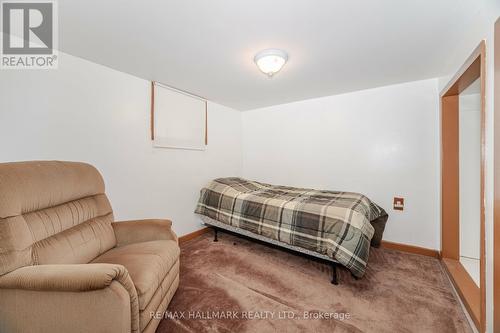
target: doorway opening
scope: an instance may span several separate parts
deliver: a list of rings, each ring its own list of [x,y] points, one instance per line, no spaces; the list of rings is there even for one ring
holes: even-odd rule
[[[441,255],[444,266],[477,328],[480,332],[484,332],[485,326],[485,215],[484,192],[485,160],[485,42],[482,41],[442,92],[440,96],[441,104],[441,242]]]

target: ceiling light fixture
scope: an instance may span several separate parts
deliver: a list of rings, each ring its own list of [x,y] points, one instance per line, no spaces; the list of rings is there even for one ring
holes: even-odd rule
[[[254,61],[261,71],[269,77],[271,78],[275,73],[279,72],[287,61],[288,60],[288,56],[286,52],[282,50],[276,49],[267,49],[257,53],[254,58]]]

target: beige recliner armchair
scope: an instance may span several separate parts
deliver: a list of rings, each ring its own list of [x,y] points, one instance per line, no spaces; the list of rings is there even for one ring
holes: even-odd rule
[[[37,161],[0,164],[0,332],[48,332],[52,333],[97,332],[154,332],[179,283],[179,250],[177,238],[168,220],[153,220],[114,222],[112,209],[104,191],[104,182],[98,171],[88,164],[70,162]]]

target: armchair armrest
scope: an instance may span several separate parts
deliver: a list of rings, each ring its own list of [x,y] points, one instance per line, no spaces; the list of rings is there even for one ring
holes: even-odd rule
[[[23,267],[4,275],[0,277],[0,332],[22,331],[26,332],[31,331],[33,325],[42,332],[69,332],[75,327],[85,327],[92,331],[99,331],[105,326],[108,332],[139,332],[139,308],[137,292],[128,272],[124,266],[113,264],[58,264],[54,265],[40,265]],[[30,321],[24,320],[35,312],[37,318]]]
[[[47,265],[25,266],[0,277],[0,289],[17,289],[43,291],[88,291],[102,289],[108,287],[115,280],[119,282],[126,287],[130,285],[133,287],[132,281],[129,277],[127,270],[121,265],[109,264],[62,264],[58,265]]]
[[[144,220],[136,220],[117,222],[112,223],[117,241],[117,246],[120,246],[134,243],[158,240],[173,240],[178,242],[177,236],[171,227],[173,223],[169,220],[163,219],[148,219]]]

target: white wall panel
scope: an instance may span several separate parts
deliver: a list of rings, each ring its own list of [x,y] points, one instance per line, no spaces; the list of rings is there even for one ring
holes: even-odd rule
[[[384,236],[386,240],[436,249],[440,249],[439,195],[439,116],[437,80],[432,79],[281,105],[243,112],[243,176],[253,179],[273,183],[336,190],[363,192],[388,211],[390,216]],[[405,197],[405,210],[401,212],[392,209],[393,196]]]
[[[241,171],[241,144],[240,131],[241,113],[214,103],[208,103],[209,144],[204,151],[153,148],[150,138],[150,82],[60,52],[59,69],[38,71],[1,71],[0,80],[0,162],[38,159],[83,161],[93,164],[102,172],[117,220],[140,218],[169,218],[173,220],[175,230],[180,236],[200,228],[200,223],[193,213],[199,193],[200,188],[212,178],[227,176],[238,176]]]

